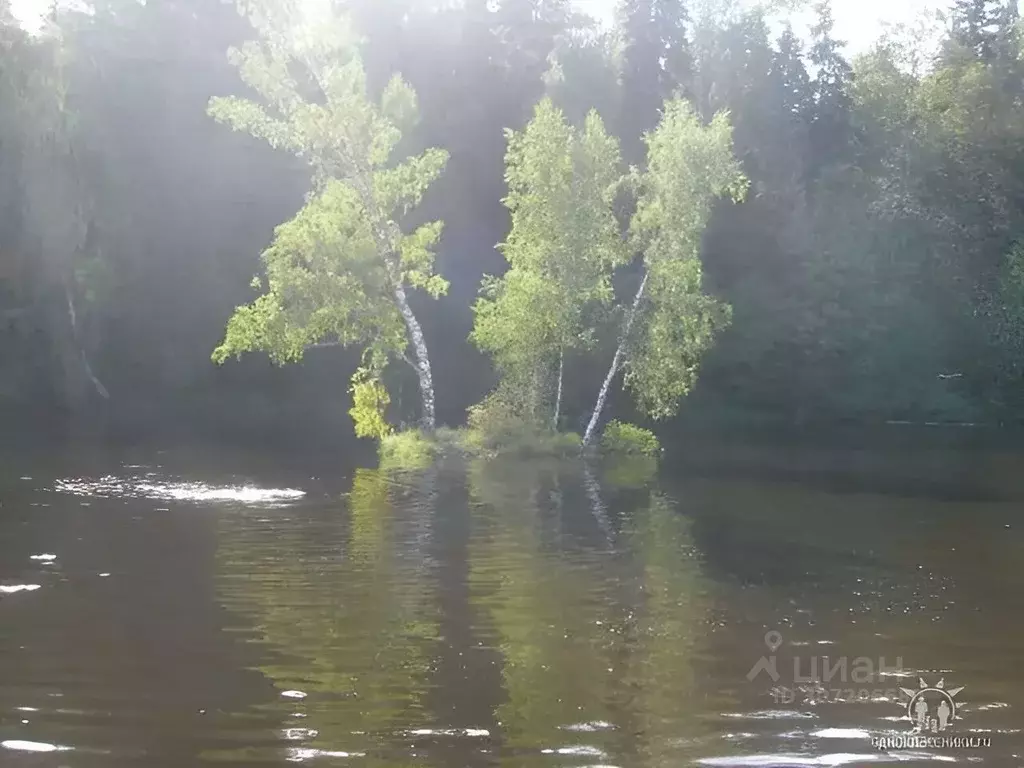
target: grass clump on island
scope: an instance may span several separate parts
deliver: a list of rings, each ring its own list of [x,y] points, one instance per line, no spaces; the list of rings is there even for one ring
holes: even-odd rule
[[[436,457],[438,450],[438,442],[436,437],[418,429],[389,433],[381,437],[378,452],[381,468],[387,467],[417,469],[424,468],[430,465]]]
[[[469,409],[467,427],[460,429],[440,428],[431,433],[418,429],[379,435],[379,455],[382,465],[407,468],[421,468],[428,465],[441,454],[453,451],[483,458],[505,456],[522,459],[539,458],[565,458],[581,455],[582,441],[578,434],[557,432],[534,421],[515,414],[494,400],[487,400]]]
[[[498,432],[489,432],[474,428],[455,429],[441,428],[431,434],[418,429],[392,433],[380,439],[378,454],[382,468],[422,469],[428,466],[440,455],[450,450],[483,458],[506,456],[523,459],[534,458],[563,458],[581,454],[580,435],[569,433],[558,433],[522,426]]]
[[[427,467],[441,455],[454,452],[487,459],[506,457],[518,459],[570,458],[582,456],[586,452],[581,438],[577,433],[555,431],[546,421],[535,417],[506,390],[493,393],[482,402],[468,409],[467,427],[461,429],[439,428],[432,431],[417,429],[394,432],[384,419],[379,400],[361,409],[358,402],[352,413],[364,436],[379,438],[379,456],[382,467],[418,469]],[[635,425],[614,420],[605,427],[599,445],[599,456],[605,462],[613,464],[640,464],[656,467],[661,448],[658,439],[651,431]]]
[[[579,454],[582,447],[582,440],[578,434],[558,432],[542,424],[536,419],[526,418],[509,406],[500,398],[493,395],[468,410],[468,426],[462,433],[462,445],[466,451],[487,457],[510,456],[521,458],[556,457],[566,457]]]
[[[558,432],[512,414],[490,402],[469,409],[469,425],[462,429],[440,428],[432,433],[417,429],[383,435],[380,439],[379,454],[382,466],[409,468],[422,468],[428,466],[441,454],[451,450],[483,458],[510,457],[520,459],[549,458],[571,458],[584,453],[580,435],[569,432]],[[656,466],[661,447],[656,436],[650,431],[632,424],[613,420],[605,429],[600,445],[600,457],[609,462]]]

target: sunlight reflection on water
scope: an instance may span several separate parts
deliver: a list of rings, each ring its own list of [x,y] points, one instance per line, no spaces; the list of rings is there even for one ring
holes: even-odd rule
[[[7,740],[0,743],[0,747],[15,751],[42,752],[71,751],[71,747],[64,746],[40,742],[36,742],[23,740]]]
[[[437,729],[423,728],[409,731],[409,735],[416,736],[454,736],[477,737],[489,737],[490,733],[487,729],[473,728],[445,728]]]
[[[117,498],[142,498],[203,503],[218,502],[230,502],[248,504],[278,504],[302,498],[306,495],[302,490],[286,488],[261,488],[249,485],[218,486],[199,482],[178,482],[156,479],[151,475],[144,478],[107,475],[97,479],[83,478],[66,478],[57,480],[53,487],[57,492],[86,497]]]
[[[310,759],[327,757],[330,758],[341,758],[364,757],[366,753],[358,752],[333,751],[308,748],[298,748],[294,749],[290,749],[288,758],[289,762],[302,762]]]

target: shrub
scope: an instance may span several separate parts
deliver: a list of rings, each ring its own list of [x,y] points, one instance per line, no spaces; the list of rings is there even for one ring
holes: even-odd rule
[[[604,452],[610,454],[640,455],[653,457],[658,455],[661,450],[660,444],[653,432],[634,425],[617,421],[611,421],[606,427],[601,438],[601,447]]]
[[[463,444],[468,451],[489,455],[511,455],[525,458],[530,457],[565,456],[580,452],[582,438],[572,433],[559,433],[539,424],[534,420],[520,415],[499,396],[493,395],[468,410],[468,425]]]
[[[383,436],[378,450],[381,468],[412,469],[420,469],[430,465],[434,458],[437,451],[437,445],[432,439],[417,429]]]

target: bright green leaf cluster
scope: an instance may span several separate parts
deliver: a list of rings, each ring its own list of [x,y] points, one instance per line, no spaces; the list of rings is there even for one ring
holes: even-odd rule
[[[628,260],[612,207],[621,181],[618,141],[607,133],[598,114],[590,113],[582,129],[574,129],[549,99],[538,104],[533,119],[522,132],[509,132],[509,146],[506,159],[508,195],[504,201],[511,213],[512,227],[507,239],[500,247],[511,268],[501,279],[485,279],[481,298],[475,306],[476,320],[472,338],[480,348],[490,353],[503,376],[526,388],[550,390],[548,383],[560,352],[582,346],[592,334],[584,321],[589,308],[609,305],[613,296],[610,277],[615,267]],[[542,397],[526,398],[535,405]]]
[[[433,222],[420,227],[411,235],[402,238],[400,245],[400,260],[404,278],[410,285],[421,289],[436,299],[448,292],[449,283],[439,275],[433,273],[434,249],[440,239],[443,226],[441,222]]]
[[[674,415],[680,399],[689,392],[696,380],[700,359],[713,343],[715,336],[729,324],[732,309],[702,291],[701,242],[716,201],[725,194],[739,201],[745,194],[748,183],[732,150],[732,131],[727,115],[719,113],[708,126],[703,125],[687,103],[679,99],[667,102],[660,126],[646,138],[648,148],[648,168],[641,181],[637,209],[631,224],[631,236],[638,251],[642,252],[648,282],[639,329],[627,360],[625,381],[643,411],[655,419]]]
[[[340,181],[332,180],[290,221],[277,228],[272,246],[262,255],[266,270],[266,292],[252,304],[238,308],[229,322],[225,340],[213,355],[216,362],[251,351],[265,351],[278,363],[299,361],[308,347],[325,341],[368,347],[390,354],[399,354],[406,345],[405,328],[392,297],[391,276],[387,265],[378,255],[360,201],[352,189]]]
[[[353,399],[353,406],[349,412],[354,422],[357,437],[381,440],[392,433],[392,429],[386,420],[386,411],[391,401],[388,391],[379,378],[379,372],[366,368],[359,368],[352,378],[352,386],[350,391]]]
[[[660,453],[661,447],[657,437],[651,431],[635,425],[614,420],[606,426],[601,439],[602,450],[610,454],[629,454],[647,456],[655,456]]]

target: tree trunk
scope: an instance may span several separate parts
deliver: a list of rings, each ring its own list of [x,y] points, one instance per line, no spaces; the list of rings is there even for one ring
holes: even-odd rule
[[[422,401],[421,426],[426,432],[433,432],[436,426],[434,393],[431,367],[427,348],[421,327],[410,306],[406,295],[405,288],[400,279],[396,279],[394,287],[394,294],[397,305],[408,330],[410,338],[416,357],[415,369],[417,374]]]
[[[561,403],[562,399],[563,389],[564,359],[564,347],[561,347],[559,357],[559,366],[555,406],[553,420],[553,429],[557,432],[559,428]]]
[[[110,399],[109,393],[103,384],[95,375],[89,361],[84,342],[80,336],[73,296],[70,288],[65,283],[65,293],[71,330],[71,339],[80,355],[82,370],[98,394],[105,399]]]
[[[429,356],[422,329],[408,302],[398,254],[398,250],[402,235],[397,223],[383,216],[377,206],[372,187],[365,177],[356,176],[348,180],[361,197],[366,211],[371,217],[371,229],[379,254],[386,264],[392,280],[394,299],[407,328],[410,340],[415,352],[416,360],[414,367],[417,375],[422,400],[421,427],[428,432],[433,432],[436,427],[434,391]]]
[[[601,388],[590,420],[583,439],[583,445],[586,449],[591,445],[596,435],[598,425],[612,384],[622,363],[625,352],[625,348],[647,284],[649,273],[645,273],[627,317],[611,366]]]
[[[42,305],[57,368],[56,373],[59,384],[58,395],[66,409],[72,413],[85,413],[88,409],[91,389],[104,399],[109,399],[109,393],[93,372],[81,338],[73,295],[68,285],[64,283],[61,297],[55,284],[53,292]],[[59,305],[62,298],[65,306]]]
[[[543,418],[542,413],[542,405],[545,399],[542,394],[541,389],[541,363],[536,363],[533,368],[532,381],[529,406],[531,422],[534,424],[539,424]]]

